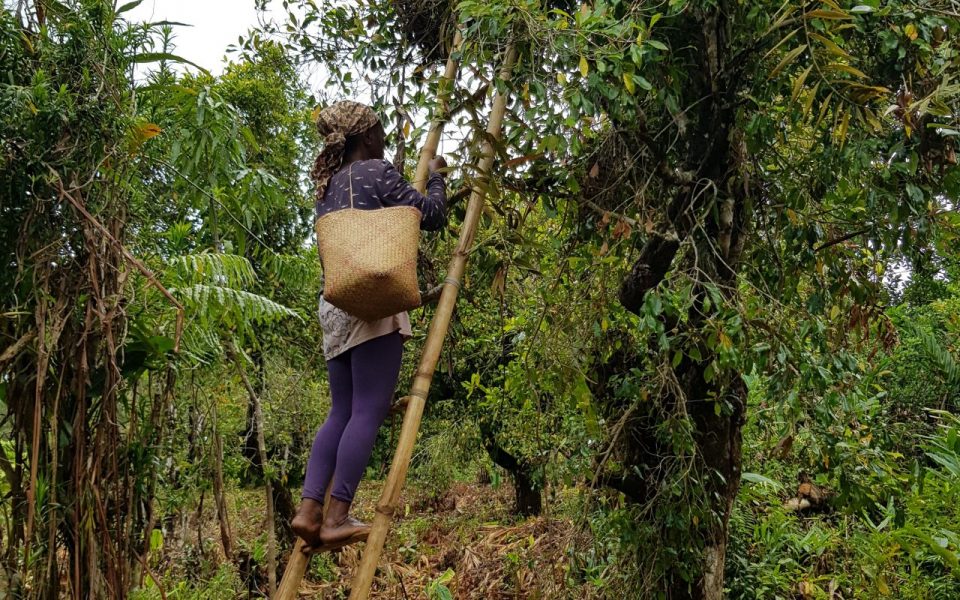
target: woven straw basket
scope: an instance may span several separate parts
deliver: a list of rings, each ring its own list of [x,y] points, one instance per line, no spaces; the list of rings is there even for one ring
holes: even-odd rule
[[[316,221],[317,240],[325,277],[323,297],[326,301],[363,320],[372,321],[417,307],[421,301],[416,269],[421,217],[421,211],[414,207],[400,206],[368,210],[353,208],[352,173],[351,174],[351,208],[330,212]]]

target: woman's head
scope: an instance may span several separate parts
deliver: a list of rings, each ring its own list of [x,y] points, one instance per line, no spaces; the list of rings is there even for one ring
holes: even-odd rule
[[[316,124],[318,131],[324,138],[324,147],[317,157],[311,174],[317,186],[317,199],[322,201],[330,178],[342,165],[346,156],[369,158],[383,158],[385,143],[385,131],[376,114],[370,107],[360,103],[349,101],[340,101],[322,110],[318,115]]]
[[[373,159],[384,159],[385,147],[386,133],[382,123],[378,121],[375,125],[360,133],[347,137],[344,147],[344,160],[348,159],[352,157],[356,160]]]

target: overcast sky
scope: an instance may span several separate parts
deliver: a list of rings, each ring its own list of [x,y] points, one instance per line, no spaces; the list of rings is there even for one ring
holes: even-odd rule
[[[175,27],[176,53],[217,75],[223,70],[225,52],[228,45],[237,43],[238,36],[243,35],[258,22],[253,0],[144,0],[139,6],[124,15],[128,20],[149,22],[167,20],[185,23],[192,27]],[[271,2],[278,13],[282,8],[279,2]]]

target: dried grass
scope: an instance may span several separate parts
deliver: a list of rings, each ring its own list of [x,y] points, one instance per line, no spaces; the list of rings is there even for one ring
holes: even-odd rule
[[[582,544],[584,535],[570,520],[545,517],[517,521],[510,511],[513,501],[512,492],[505,487],[496,488],[458,483],[444,496],[434,501],[413,496],[404,502],[409,513],[396,523],[389,539],[372,592],[372,598],[395,599],[427,598],[430,584],[450,569],[455,577],[446,585],[455,598],[465,600],[519,598],[568,598],[574,594],[566,585],[567,559],[571,547]],[[360,560],[361,546],[346,549],[336,558],[338,580],[304,585],[301,597],[335,597],[345,589]],[[358,503],[358,514],[371,513],[376,498],[366,495]]]
[[[457,483],[440,498],[414,490],[405,491],[400,503],[400,515],[391,531],[371,594],[371,598],[403,600],[428,597],[428,587],[449,569],[455,574],[447,587],[458,600],[522,598],[592,598],[588,590],[572,590],[567,582],[567,569],[571,552],[590,545],[589,535],[568,519],[547,517],[520,520],[511,512],[514,501],[511,487]],[[316,558],[301,587],[300,598],[340,598],[349,592],[349,583],[360,562],[363,544],[346,548],[326,558]],[[232,496],[229,506],[235,546],[249,546],[264,532],[263,493],[258,490],[246,490]],[[371,521],[383,482],[367,481],[362,484],[355,505],[355,516]],[[202,530],[208,557],[218,564],[223,562],[215,514],[211,508],[204,510]],[[266,583],[262,565],[256,565],[256,583]],[[327,561],[320,570],[326,572],[324,580],[317,580],[319,561]],[[167,556],[168,565],[177,561],[173,556]]]

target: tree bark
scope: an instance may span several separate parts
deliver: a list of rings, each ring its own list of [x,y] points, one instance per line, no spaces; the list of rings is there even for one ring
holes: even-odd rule
[[[691,58],[699,63],[698,75],[692,76],[685,104],[691,105],[689,125],[676,146],[683,170],[696,174],[691,185],[673,185],[673,197],[664,214],[667,233],[649,237],[620,288],[620,303],[633,313],[641,313],[645,295],[654,292],[671,270],[684,268],[697,257],[691,276],[696,280],[694,293],[703,298],[708,280],[722,290],[724,304],[735,302],[737,272],[751,201],[743,165],[743,151],[736,133],[736,94],[738,89],[736,68],[727,69],[727,25],[722,7],[694,9],[683,35],[695,41]],[[725,559],[729,519],[739,487],[742,461],[742,430],[745,414],[746,389],[739,373],[728,371],[704,376],[715,355],[701,347],[701,359],[684,358],[674,369],[678,389],[637,410],[617,440],[615,448],[623,464],[633,466],[640,475],[599,475],[598,480],[627,493],[629,500],[642,504],[650,501],[648,490],[655,489],[663,476],[662,457],[673,450],[655,439],[655,430],[665,417],[683,411],[692,423],[695,477],[701,482],[710,517],[698,525],[691,524],[691,539],[703,539],[700,564],[668,567],[664,591],[671,600],[721,600],[723,596]],[[696,303],[682,323],[668,323],[667,331],[680,327],[696,340],[708,316],[701,301]],[[600,367],[605,377],[641,366],[644,357],[616,357],[619,363]],[[607,393],[612,411],[624,413],[611,394]],[[692,570],[696,576],[693,584],[688,580]],[[679,251],[689,244],[691,253]]]
[[[481,425],[481,432],[486,450],[492,461],[509,472],[514,482],[515,496],[515,512],[522,516],[537,516],[541,514],[543,509],[542,496],[542,486],[536,481],[531,465],[518,459],[500,446],[497,442],[490,427]]]
[[[218,428],[216,411],[214,408],[213,419],[213,448],[214,472],[213,489],[223,551],[227,560],[233,562],[234,557],[233,552],[232,537],[226,503],[223,473],[223,451],[222,442]]]
[[[264,424],[262,408],[260,398],[251,384],[235,351],[231,348],[228,353],[236,366],[242,382],[248,393],[250,402],[253,408],[253,418],[256,429],[256,437],[257,451],[264,474],[264,479],[266,506],[267,548],[267,561],[269,597],[273,597],[276,593],[277,581],[277,549],[273,487],[270,474],[266,468],[267,464],[267,455],[264,434]]]
[[[262,434],[256,418],[256,406],[251,397],[248,399],[246,425],[243,434],[244,441],[241,449],[241,453],[251,466],[248,472],[248,476],[262,481],[266,479],[264,467],[265,462],[269,457],[269,451],[262,455],[260,451],[259,440]],[[290,544],[293,540],[293,534],[290,524],[295,514],[297,505],[289,489],[284,485],[273,485],[273,496],[275,527],[284,542]],[[256,378],[252,381],[247,380],[251,385],[255,396],[259,398],[265,386],[264,375],[263,357],[261,353],[252,353],[252,359],[256,368]]]

